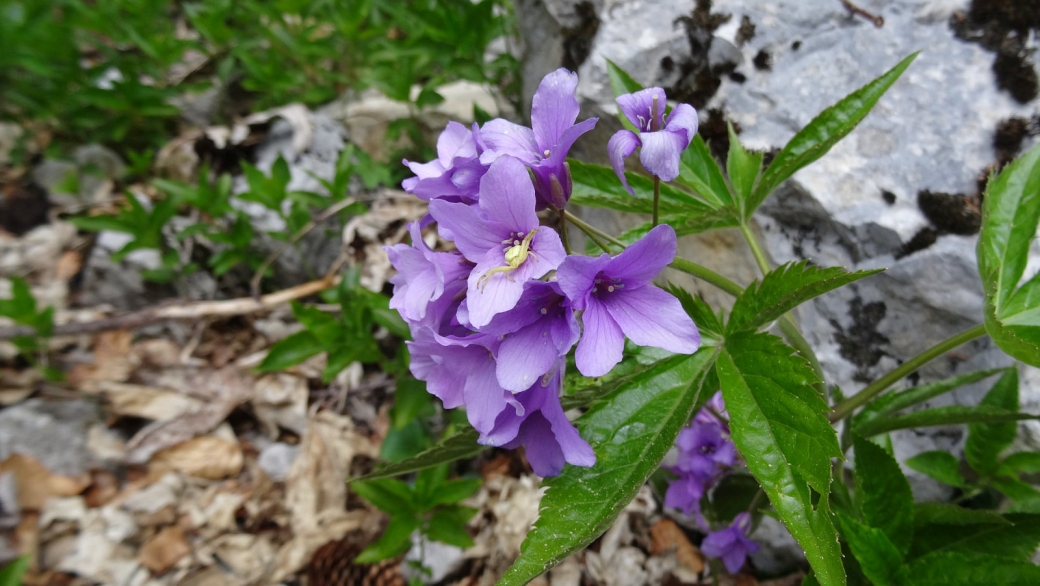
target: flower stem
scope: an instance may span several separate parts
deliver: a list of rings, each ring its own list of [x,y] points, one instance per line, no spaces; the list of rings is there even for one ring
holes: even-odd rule
[[[849,415],[856,409],[865,404],[892,385],[930,361],[963,344],[986,334],[985,326],[980,324],[945,340],[903,363],[898,367],[866,387],[854,395],[838,403],[829,417],[832,422],[838,421]]]
[[[565,251],[568,255],[572,254],[567,229],[566,215],[562,209],[553,208],[558,212],[560,220],[560,232],[561,238]]]
[[[826,390],[824,374],[820,363],[811,346],[805,338],[793,317],[792,313],[788,312],[778,322],[778,326],[788,341],[808,362],[820,381],[814,386],[821,395],[825,395]],[[741,222],[740,229],[764,277],[772,268],[761,246],[747,222]]]
[[[612,252],[608,245],[597,236],[597,233],[606,237],[607,235],[585,222],[565,210],[560,210],[561,218],[569,218],[572,224],[576,226],[583,232],[605,252],[609,253]]]
[[[740,295],[743,291],[742,287],[736,283],[721,275],[701,265],[677,256],[669,266],[677,270],[689,274],[713,285],[725,292],[735,297]]]
[[[655,175],[653,179],[654,196],[653,203],[652,226],[655,227],[659,224],[659,210],[660,188],[661,179]]]

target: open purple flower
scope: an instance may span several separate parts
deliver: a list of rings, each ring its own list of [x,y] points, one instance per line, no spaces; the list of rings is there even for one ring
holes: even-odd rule
[[[733,574],[738,573],[743,566],[747,556],[758,551],[759,547],[757,543],[747,537],[751,522],[751,517],[749,513],[745,512],[737,515],[730,526],[723,530],[709,533],[701,545],[702,552],[709,556],[722,559],[723,563],[729,572]]]
[[[591,118],[575,124],[580,109],[575,93],[578,83],[577,75],[561,67],[544,77],[533,97],[531,119],[533,129],[518,125],[503,119],[490,120],[480,128],[478,140],[485,148],[479,160],[486,165],[503,156],[514,156],[532,169],[534,175],[540,210],[548,204],[563,209],[571,194],[571,182],[569,169],[566,164],[566,155],[573,144],[581,135],[595,128],[598,118]]]
[[[619,130],[608,142],[607,149],[614,171],[629,192],[634,193],[628,184],[624,172],[624,160],[641,146],[640,161],[647,171],[665,181],[670,181],[679,176],[679,163],[681,154],[689,145],[697,131],[698,119],[695,109],[687,104],[679,104],[665,117],[666,97],[663,89],[654,87],[619,96],[616,100],[623,114],[639,131],[638,135],[628,130]]]
[[[418,221],[407,225],[412,241],[411,245],[400,244],[384,247],[392,265],[399,272],[389,279],[395,288],[389,306],[397,310],[410,325],[429,325],[438,333],[444,333],[439,326],[445,316],[439,308],[447,309],[451,302],[466,289],[465,279],[473,267],[459,253],[435,252],[428,247],[422,237]],[[434,304],[444,296],[449,298],[447,303]]]
[[[566,254],[558,234],[550,228],[540,227],[535,208],[534,190],[524,165],[510,156],[495,161],[481,180],[477,206],[438,200],[430,201],[430,212],[442,230],[442,235],[451,235],[458,249],[466,259],[477,264],[468,277],[467,303],[469,321],[475,330],[487,325],[495,315],[513,308],[521,297],[525,283],[543,276],[560,265]]]
[[[734,464],[736,456],[735,446],[723,433],[722,426],[718,422],[702,423],[696,422],[684,428],[675,442],[681,454],[675,467],[677,471],[691,474],[707,482],[715,478],[720,471]]]
[[[438,335],[429,328],[424,327],[415,332],[415,340],[407,343],[411,355],[410,370],[416,378],[427,382],[427,390],[442,400],[444,407],[449,409],[465,405],[468,419],[471,425],[481,433],[491,432],[499,415],[504,411],[515,411],[515,415],[522,415],[524,411],[520,403],[497,382],[494,352],[497,348],[497,341],[491,336],[475,335],[462,338]]]
[[[457,201],[471,202],[475,200],[480,179],[487,167],[479,162],[479,154],[472,130],[452,120],[438,138],[437,146],[438,158],[427,163],[414,163],[406,159],[402,161],[417,176],[403,180],[402,186],[406,191],[428,201],[434,198],[447,197]]]
[[[497,375],[499,384],[508,391],[521,392],[531,387],[534,382],[550,371],[578,340],[581,332],[573,311],[568,305],[557,283],[536,281],[526,283],[521,299],[512,310],[496,315],[489,324],[481,328],[481,333],[502,338],[497,351]]]
[[[563,291],[575,309],[583,310],[584,333],[577,347],[576,366],[584,376],[594,377],[606,374],[621,360],[625,335],[638,345],[655,347],[678,353],[693,353],[700,347],[700,335],[694,323],[673,296],[653,285],[652,281],[675,256],[677,238],[671,226],[662,224],[652,229],[648,234],[615,257],[604,254],[597,258],[570,256],[559,266],[557,277]]]
[[[553,373],[538,381],[527,390],[516,395],[524,411],[504,410],[498,417],[492,431],[481,435],[478,441],[483,445],[504,447],[510,449],[525,446],[527,458],[536,474],[545,477],[558,475],[565,463],[585,467],[592,466],[596,460],[593,450],[567,418],[560,403],[564,365],[563,360],[559,360]]]

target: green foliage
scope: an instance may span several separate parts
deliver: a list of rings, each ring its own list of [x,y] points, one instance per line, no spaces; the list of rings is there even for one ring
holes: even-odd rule
[[[1040,144],[1003,169],[1000,174],[988,182],[985,192],[982,210],[982,226],[977,247],[977,259],[986,297],[984,315],[987,332],[1000,348],[1015,358],[1034,366],[1040,366],[1040,277],[1035,275],[1019,288],[1019,283],[1025,271],[1030,246],[1036,234],[1040,215]]]
[[[742,145],[731,123],[727,123],[727,128],[730,144],[727,160],[727,169],[733,189],[741,201],[748,201],[761,170],[763,156],[761,152],[748,152]]]
[[[858,425],[875,418],[890,415],[896,412],[924,402],[968,384],[974,383],[1004,371],[1004,369],[992,369],[972,372],[967,374],[954,376],[944,380],[915,387],[900,392],[888,393],[879,397],[870,403],[859,413],[854,417],[854,423]]]
[[[172,133],[179,110],[169,101],[216,86],[246,96],[252,110],[299,102],[313,106],[331,100],[348,88],[377,87],[392,98],[410,103],[414,83],[424,88],[414,102],[418,108],[439,101],[438,86],[460,79],[494,84],[514,93],[516,60],[507,54],[485,63],[485,52],[491,40],[511,32],[512,14],[501,0],[443,0],[362,0],[354,2],[231,0],[195,0],[187,3],[168,0],[8,0],[0,13],[0,86],[6,89],[0,105],[0,118],[42,121],[55,129],[60,143],[71,144],[95,141],[138,150],[159,146]],[[190,54],[202,55],[202,61],[184,62]]]
[[[633,173],[625,173],[634,193],[634,197],[618,182],[617,177],[609,167],[585,163],[569,158],[568,163],[572,173],[573,189],[570,204],[609,209],[625,212],[651,214],[653,205],[653,181],[643,176]],[[682,216],[708,212],[712,209],[703,202],[681,190],[662,184],[660,196],[660,212],[664,215]]]
[[[819,159],[860,123],[881,97],[896,81],[916,57],[915,53],[904,59],[889,71],[822,112],[792,138],[765,170],[750,196],[746,198],[743,208],[743,218],[748,219],[774,189],[800,169]]]
[[[715,208],[723,208],[728,206],[732,209],[733,201],[725,179],[721,170],[712,156],[708,147],[700,135],[696,135],[688,148],[682,154],[680,161],[680,175],[676,182],[686,187]],[[734,210],[734,215],[739,215]]]
[[[395,479],[385,478],[351,482],[351,486],[355,492],[391,517],[391,521],[381,537],[358,555],[355,563],[373,563],[401,555],[411,547],[411,534],[417,530],[426,538],[463,548],[471,547],[474,543],[466,530],[466,524],[477,513],[476,509],[456,504],[475,493],[482,486],[479,478],[447,479],[447,465],[440,465],[422,470],[411,485]]]
[[[882,448],[871,442],[856,437],[854,441],[856,494],[862,519],[872,528],[879,530],[898,551],[901,556],[905,555],[909,548],[913,533],[914,502],[910,486],[894,458]]]
[[[1017,430],[1017,423],[1012,421],[1001,423],[983,423],[970,425],[968,437],[965,447],[965,457],[973,469],[986,476],[994,474],[999,466],[999,455],[1013,443]],[[1019,382],[1017,369],[1013,368],[1007,370],[982,400],[981,405],[993,407],[1014,413],[1019,410]]]
[[[741,333],[728,338],[716,364],[717,371],[731,424],[732,439],[788,529],[803,548],[820,584],[824,586],[846,583],[836,534],[829,518],[827,497],[819,497],[830,493],[830,457],[842,457],[836,435],[824,415],[828,408],[812,386],[819,381],[807,362],[777,338],[766,334]]]
[[[692,414],[702,382],[714,358],[714,351],[705,347],[692,356],[678,356],[662,361],[647,371],[636,376],[590,409],[577,422],[583,436],[594,448],[598,462],[591,468],[566,467],[560,475],[546,480],[542,485],[548,488],[541,502],[542,513],[523,543],[520,556],[499,582],[505,586],[524,585],[591,542],[608,528],[656,468]]]
[[[863,573],[877,586],[888,586],[902,583],[906,570],[903,566],[903,558],[899,551],[884,532],[877,528],[868,526],[838,511],[836,516],[840,530]]]
[[[923,410],[907,414],[878,418],[854,427],[856,433],[866,436],[872,436],[900,429],[978,423],[1002,423],[1039,418],[1036,416],[1013,412],[1001,408],[984,405],[972,407],[956,405]]]
[[[21,586],[23,577],[28,570],[30,560],[28,555],[14,559],[0,570],[0,586]]]
[[[879,273],[882,269],[848,272],[839,267],[823,268],[808,265],[808,260],[784,265],[768,273],[761,282],[755,282],[748,286],[734,304],[726,329],[728,334],[755,330],[772,322],[799,305],[815,297],[866,277]]]
[[[610,59],[606,59],[607,69],[612,91],[615,98],[622,95],[634,93],[645,88],[636,81],[625,71],[619,67]],[[618,109],[617,116],[623,127],[632,132],[640,131]]]
[[[14,276],[11,280],[11,297],[7,299],[0,299],[0,316],[12,320],[16,325],[27,326],[33,330],[33,334],[12,337],[11,342],[23,357],[31,364],[39,368],[48,380],[61,380],[63,376],[61,372],[46,366],[47,339],[52,335],[54,308],[50,306],[37,310],[37,303],[26,280]]]
[[[960,465],[958,459],[948,452],[936,450],[921,453],[905,461],[907,466],[943,483],[953,486],[963,488],[969,487],[959,469]]]

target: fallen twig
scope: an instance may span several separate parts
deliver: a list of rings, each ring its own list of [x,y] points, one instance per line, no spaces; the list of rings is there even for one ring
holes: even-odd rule
[[[225,317],[248,314],[272,309],[277,306],[288,302],[315,294],[332,287],[336,284],[336,272],[331,272],[323,278],[257,298],[250,297],[219,301],[194,302],[156,307],[117,316],[108,317],[86,322],[70,323],[54,326],[52,336],[64,336],[96,333],[106,331],[134,329],[169,320],[187,320],[208,317]],[[35,329],[25,326],[0,327],[0,340],[10,339],[18,336],[35,335]]]
[[[873,22],[876,27],[881,28],[884,24],[884,19],[881,15],[876,15],[859,7],[851,2],[851,0],[840,0],[844,7],[851,13],[867,19]]]

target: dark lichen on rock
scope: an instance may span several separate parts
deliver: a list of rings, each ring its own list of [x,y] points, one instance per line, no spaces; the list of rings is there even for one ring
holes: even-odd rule
[[[969,42],[974,42],[996,53],[993,69],[998,87],[1007,92],[1017,101],[1024,104],[1034,100],[1040,92],[1040,82],[1032,58],[1032,50],[1029,46],[1031,31],[1040,32],[1040,3],[1033,0],[973,0],[967,13],[955,12],[951,18],[950,25],[957,37]]]

